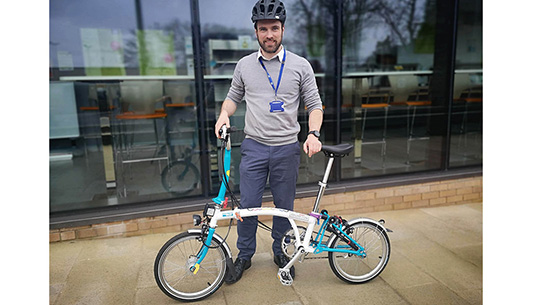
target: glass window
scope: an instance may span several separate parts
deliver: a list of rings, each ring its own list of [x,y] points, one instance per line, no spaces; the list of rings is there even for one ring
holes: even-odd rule
[[[435,141],[429,133],[429,125],[432,118],[432,105],[428,90],[433,67],[434,50],[435,8],[435,1],[428,0],[408,1],[349,0],[344,2],[343,29],[342,130],[342,141],[354,143],[355,149],[353,158],[343,158],[343,177],[347,178],[425,170],[439,167],[439,162],[431,162],[439,159],[440,141]]]
[[[51,70],[54,78],[77,75],[94,76],[157,75],[191,75],[193,63],[189,1],[173,1],[169,0],[147,1],[108,1],[102,0],[82,1],[51,0],[50,5],[50,57]]]
[[[455,70],[454,75],[453,101],[451,123],[450,167],[482,164],[482,80],[483,76],[482,67],[482,0],[477,0],[459,2],[458,21]]]
[[[51,69],[55,78],[66,75],[125,75],[128,70],[137,67],[125,62],[125,51],[135,45],[134,40],[134,32],[136,28],[136,18],[134,1],[83,1],[51,0],[50,5],[50,59]]]
[[[182,197],[217,194],[220,184],[218,143],[212,130],[230,86],[235,65],[239,59],[260,49],[250,17],[255,0],[222,1],[154,0],[100,0],[84,1],[50,0],[50,213],[115,205],[174,200]],[[399,1],[395,0],[340,0],[336,1],[286,0],[287,17],[283,40],[286,49],[306,58],[313,68],[324,109],[324,120],[320,139],[324,144],[351,143],[356,147],[352,155],[338,161],[331,177],[345,179],[442,169],[446,166],[453,167],[482,164],[482,0],[459,1],[453,95],[450,105],[446,92],[449,88],[449,51],[441,46],[448,41],[434,32],[451,32],[453,27],[435,19],[446,16],[443,2],[432,0]],[[233,145],[231,174],[232,188],[239,189],[240,144],[244,138],[244,119],[247,105],[242,102],[230,122],[240,130],[231,136]],[[326,162],[323,153],[310,158],[302,153],[298,184],[311,185],[323,176]],[[298,141],[304,142],[308,129],[307,111],[301,104],[298,117],[301,128]],[[201,36],[194,32],[191,2],[198,5]],[[195,68],[202,68],[203,80],[195,78]],[[201,50],[194,50],[194,42],[201,42]],[[452,132],[447,140],[448,126]]]
[[[86,206],[97,198],[106,198],[107,190],[105,164],[108,160],[112,164],[111,151],[107,151],[108,146],[103,145],[100,123],[99,108],[97,104],[98,89],[95,85],[77,82],[51,82],[49,86],[49,101],[50,109],[49,113],[50,161],[50,212],[75,209],[79,206]]]
[[[152,1],[77,1],[51,0],[50,5],[50,64],[51,68],[50,97],[50,211],[55,212],[120,204],[153,201],[201,194],[200,151],[196,109],[194,102],[194,66],[189,1],[162,0]]]

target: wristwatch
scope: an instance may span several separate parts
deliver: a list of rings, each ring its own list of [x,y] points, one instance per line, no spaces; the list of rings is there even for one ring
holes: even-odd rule
[[[313,131],[309,131],[307,135],[307,136],[311,134],[312,134],[317,138],[319,139],[320,135],[320,132],[317,130],[311,130]]]

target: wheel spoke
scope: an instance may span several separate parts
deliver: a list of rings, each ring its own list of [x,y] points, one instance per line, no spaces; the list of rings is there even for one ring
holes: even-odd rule
[[[196,254],[200,252],[201,242],[199,233],[189,233],[185,232],[173,238],[163,246],[156,259],[155,274],[159,288],[169,296],[177,300],[192,301],[200,300],[212,294],[223,283],[225,270],[225,263],[227,256],[223,247],[212,241],[211,245],[216,248],[210,248],[197,273],[191,272],[191,268],[196,263],[197,259]]]

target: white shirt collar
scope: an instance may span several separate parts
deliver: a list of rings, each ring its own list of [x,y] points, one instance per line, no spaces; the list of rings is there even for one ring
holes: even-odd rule
[[[281,50],[276,56],[278,56],[279,61],[281,62],[283,61],[284,53],[284,45]],[[270,59],[267,58],[263,56],[261,52],[261,47],[258,51],[257,58],[259,59],[260,57],[265,60],[267,61],[273,59],[274,57],[274,56]]]

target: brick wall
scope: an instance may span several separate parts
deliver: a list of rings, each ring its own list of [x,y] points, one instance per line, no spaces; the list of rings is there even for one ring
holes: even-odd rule
[[[326,209],[332,214],[357,214],[370,212],[458,204],[476,202],[481,202],[483,197],[482,184],[482,176],[476,177],[431,182],[419,184],[400,186],[324,195],[320,205],[320,209]],[[49,242],[67,241],[77,239],[123,237],[155,233],[181,232],[193,227],[192,222],[192,214],[202,214],[202,211],[161,216],[141,218],[130,220],[61,229],[50,230]],[[314,205],[315,197],[297,198],[295,204],[295,211],[303,213],[309,213]],[[270,220],[273,216],[260,216],[260,220]],[[272,206],[272,202],[265,202],[263,206]]]

